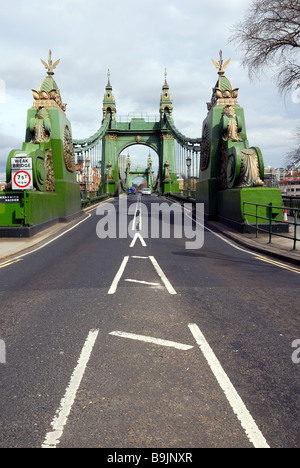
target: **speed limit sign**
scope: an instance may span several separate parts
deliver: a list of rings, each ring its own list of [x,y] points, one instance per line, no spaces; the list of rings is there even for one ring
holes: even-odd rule
[[[12,181],[12,189],[15,190],[32,190],[33,188],[32,171],[24,170],[16,172],[13,176]]]

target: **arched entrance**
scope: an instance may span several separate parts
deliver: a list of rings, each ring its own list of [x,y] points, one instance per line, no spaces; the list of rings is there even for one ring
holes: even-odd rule
[[[158,155],[143,145],[135,146],[127,148],[127,155],[123,153],[119,156],[119,177],[121,181],[122,189],[125,190],[132,187],[135,181],[139,186],[144,181],[147,187],[154,191],[157,187],[159,164]]]
[[[102,193],[106,193],[108,188],[110,194],[118,195],[120,192],[119,169],[119,155],[128,147],[134,145],[146,145],[158,154],[159,167],[158,174],[158,190],[162,193],[169,190],[170,183],[169,178],[171,177],[172,184],[176,184],[177,178],[174,137],[167,130],[161,129],[159,122],[147,122],[142,118],[139,119],[135,118],[128,123],[120,122],[113,122],[111,126],[112,128],[107,131],[102,143]],[[148,172],[143,167],[144,176],[149,178]],[[176,191],[175,185],[173,190]]]

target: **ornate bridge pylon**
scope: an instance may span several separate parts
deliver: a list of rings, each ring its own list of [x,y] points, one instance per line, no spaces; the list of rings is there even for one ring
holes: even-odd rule
[[[134,117],[126,122],[119,122],[116,118],[117,109],[112,87],[110,80],[110,75],[108,72],[108,82],[105,91],[103,103],[103,119],[101,127],[95,135],[85,140],[78,140],[74,141],[75,153],[84,158],[83,154],[95,147],[97,144],[102,143],[102,182],[100,188],[100,193],[106,193],[108,189],[110,194],[117,196],[120,192],[121,188],[121,183],[119,175],[119,155],[128,147],[134,145],[144,145],[157,152],[159,163],[158,175],[157,179],[158,183],[157,189],[162,193],[179,191],[179,185],[177,181],[177,174],[175,148],[175,138],[167,123],[165,117],[167,113],[169,120],[173,120],[172,115],[173,107],[169,87],[167,83],[166,74],[160,101],[160,106],[159,110],[160,114],[159,120],[155,121],[150,121],[142,117],[138,118]]]

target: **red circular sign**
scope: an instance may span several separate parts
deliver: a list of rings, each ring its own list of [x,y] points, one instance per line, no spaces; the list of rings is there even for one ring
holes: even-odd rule
[[[27,187],[31,184],[31,174],[26,171],[18,171],[14,176],[13,180],[15,185],[20,188],[23,189]]]

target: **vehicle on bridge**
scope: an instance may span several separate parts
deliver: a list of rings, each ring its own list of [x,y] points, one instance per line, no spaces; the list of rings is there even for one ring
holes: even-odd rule
[[[152,193],[150,188],[144,188],[141,190],[141,194],[144,195],[152,196],[151,195]]]
[[[128,192],[127,190],[128,195],[135,194],[136,194],[136,189],[133,187],[128,188]]]

